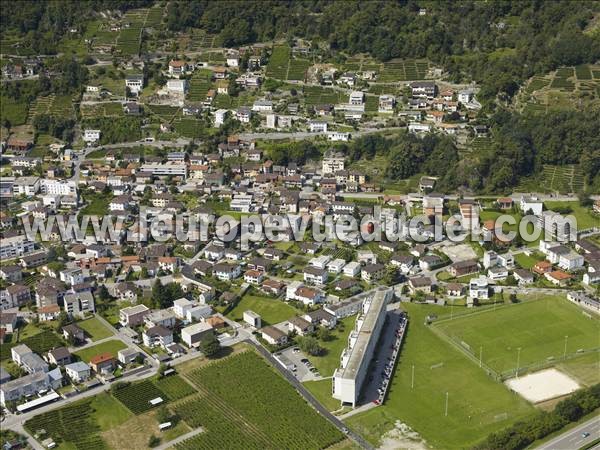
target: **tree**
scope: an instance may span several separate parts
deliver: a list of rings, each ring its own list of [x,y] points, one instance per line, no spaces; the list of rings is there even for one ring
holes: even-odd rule
[[[148,441],[148,446],[151,448],[157,447],[160,444],[161,440],[160,438],[155,435],[151,435]]]
[[[102,284],[99,289],[98,293],[98,297],[100,300],[105,302],[111,300],[112,297],[111,297],[109,292],[105,285],[103,284]]]
[[[200,342],[199,349],[204,355],[210,358],[216,355],[220,352],[221,348],[220,342],[215,334],[211,334],[210,336],[204,339]]]
[[[325,342],[330,341],[332,338],[331,332],[328,327],[321,326],[317,331],[317,335],[319,339]]]
[[[302,351],[310,355],[314,356],[318,356],[323,354],[324,350],[319,344],[318,340],[312,336],[300,336],[296,338],[298,345]]]

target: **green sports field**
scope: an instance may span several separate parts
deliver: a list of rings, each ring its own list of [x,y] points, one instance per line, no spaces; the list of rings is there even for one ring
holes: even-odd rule
[[[535,412],[534,408],[523,399],[512,393],[502,384],[493,380],[459,350],[434,333],[424,322],[426,316],[430,314],[445,315],[448,308],[427,305],[403,304],[402,308],[409,313],[409,325],[388,397],[383,405],[349,418],[345,422],[376,445],[382,436],[400,423],[405,423],[420,434],[430,447],[434,448],[455,449],[470,448],[491,433],[499,430]],[[448,392],[448,415],[444,416],[446,392]],[[411,386],[413,364],[415,376],[414,387]]]
[[[588,350],[600,347],[600,321],[584,315],[581,309],[559,296],[549,296],[541,299],[503,307],[495,311],[491,310],[440,323],[435,326],[454,341],[459,342],[466,351],[470,350],[478,357],[482,346],[483,362],[497,372],[504,372],[516,369],[519,346],[520,348],[519,367],[561,359],[565,351],[565,341],[567,341],[567,354],[572,354],[581,349]]]

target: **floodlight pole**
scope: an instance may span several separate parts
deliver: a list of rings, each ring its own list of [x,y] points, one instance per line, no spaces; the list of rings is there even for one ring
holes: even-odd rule
[[[411,389],[415,388],[414,387],[414,369],[415,367],[413,363],[412,367],[412,371],[411,384]]]
[[[446,392],[446,396],[445,409],[445,416],[449,415],[448,414],[448,394],[449,396],[448,392]]]
[[[520,357],[521,347],[518,347],[517,350],[517,363],[516,374],[516,378],[518,378],[519,374]]]
[[[563,359],[566,359],[567,349],[568,339],[568,335],[565,335],[565,341],[564,352]]]
[[[482,346],[480,346],[480,350],[479,365],[480,369],[482,366]]]

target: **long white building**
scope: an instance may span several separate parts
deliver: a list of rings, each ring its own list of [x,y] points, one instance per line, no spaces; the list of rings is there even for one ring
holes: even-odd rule
[[[77,185],[75,181],[69,180],[58,180],[42,179],[40,183],[40,189],[42,194],[59,195],[77,195]]]
[[[357,319],[355,326],[348,339],[348,346],[344,350],[341,356],[341,366],[335,370],[333,377],[333,387],[332,396],[345,404],[350,404],[354,407],[358,401],[364,381],[367,375],[370,362],[373,356],[386,316],[386,306],[392,296],[392,289],[377,291],[372,295],[365,298],[360,315]]]
[[[181,163],[172,161],[169,161],[165,163],[146,163],[141,166],[141,172],[151,173],[152,175],[159,176],[181,176],[185,178],[187,177],[187,166],[185,163]]]

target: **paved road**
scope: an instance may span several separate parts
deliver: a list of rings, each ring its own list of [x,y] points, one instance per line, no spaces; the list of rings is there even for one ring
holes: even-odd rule
[[[541,445],[536,449],[543,450],[574,450],[579,449],[597,439],[600,439],[600,417],[595,417],[580,425]],[[583,437],[583,433],[589,433],[589,437]]]
[[[160,445],[154,448],[157,450],[167,450],[167,449],[175,446],[175,445],[195,436],[205,431],[201,426],[200,428],[194,429],[189,432],[182,435],[172,440]]]

